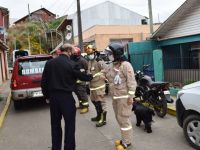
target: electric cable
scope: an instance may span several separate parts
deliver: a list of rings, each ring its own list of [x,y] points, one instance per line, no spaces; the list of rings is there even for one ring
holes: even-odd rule
[[[74,3],[75,5],[76,0],[73,0],[72,2],[67,8],[64,12],[63,15],[67,15],[66,14],[72,7]]]

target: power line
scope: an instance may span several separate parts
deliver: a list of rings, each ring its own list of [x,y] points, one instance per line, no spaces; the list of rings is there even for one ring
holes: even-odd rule
[[[57,4],[55,3],[58,3],[59,0],[55,1],[57,0],[55,0],[54,4],[53,2],[52,5],[51,5],[47,8],[50,9],[54,6]]]
[[[72,7],[74,3],[75,5],[76,0],[73,0],[72,2],[67,8],[64,12],[63,15],[66,15],[67,11],[69,11]]]

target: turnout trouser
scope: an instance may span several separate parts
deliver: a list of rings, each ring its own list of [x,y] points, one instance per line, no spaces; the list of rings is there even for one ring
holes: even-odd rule
[[[133,134],[132,125],[130,119],[132,112],[132,105],[128,105],[127,103],[127,99],[113,99],[113,108],[115,115],[117,121],[120,127],[121,132],[122,140],[125,144],[130,144],[132,142]]]
[[[89,107],[88,98],[86,86],[85,84],[78,84],[77,82],[75,92],[78,98],[79,102],[79,106],[82,108],[88,108]]]
[[[50,109],[51,121],[51,125],[52,145],[52,150],[61,150],[62,144],[62,133],[61,122],[62,116],[63,116],[65,124],[64,145],[64,150],[75,150],[75,120],[76,112],[75,101],[72,95],[72,93],[62,92],[52,92],[50,96]]]

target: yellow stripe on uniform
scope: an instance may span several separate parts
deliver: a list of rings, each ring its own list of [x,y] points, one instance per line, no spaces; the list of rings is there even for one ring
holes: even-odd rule
[[[95,74],[94,73],[93,78],[99,76],[103,75],[103,73],[99,72]]]
[[[82,105],[84,106],[88,106],[90,104],[87,102],[83,102]]]
[[[127,131],[133,128],[132,127],[131,124],[129,127],[125,128],[121,128],[122,131]]]
[[[133,91],[129,91],[128,94],[133,95],[136,93]]]
[[[76,83],[82,83],[84,81],[78,80],[77,79]]]
[[[105,83],[104,85],[94,88],[90,88],[91,92],[92,91],[100,89],[105,88]]]
[[[113,99],[120,99],[125,98],[129,98],[129,95],[124,95],[122,96],[113,96]]]

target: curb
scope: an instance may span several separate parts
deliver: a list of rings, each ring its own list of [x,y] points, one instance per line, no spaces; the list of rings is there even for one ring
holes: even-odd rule
[[[176,116],[176,110],[174,106],[168,106],[167,109],[167,113],[173,116]]]
[[[176,104],[175,106],[176,102],[176,96],[175,95],[170,97],[175,101],[171,104],[168,104],[167,109],[167,113],[173,116],[176,116]]]
[[[7,98],[5,107],[4,108],[1,114],[0,115],[0,128],[1,128],[5,119],[6,115],[7,112],[10,105],[11,99],[11,92],[10,92]]]

